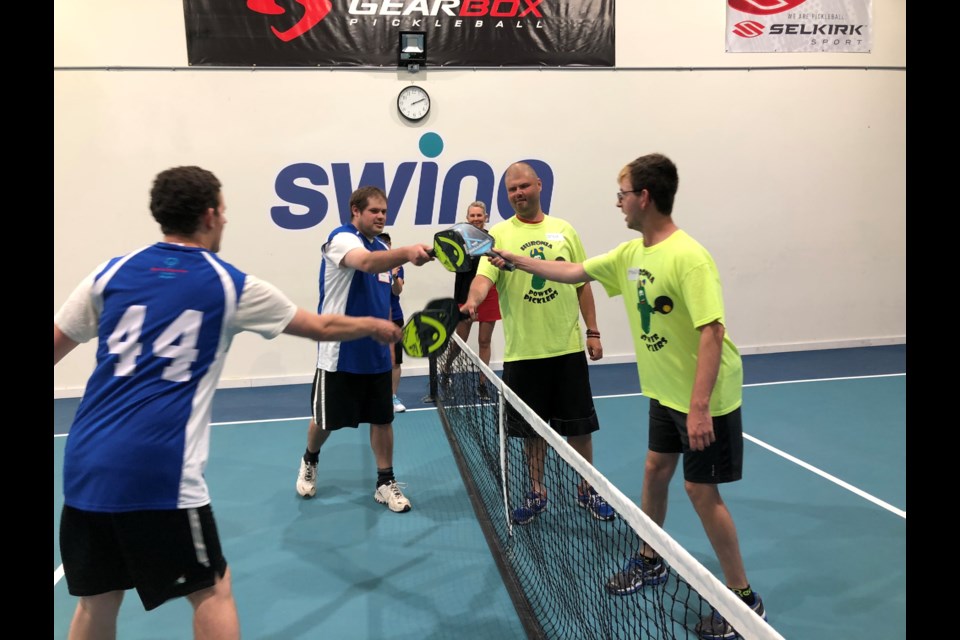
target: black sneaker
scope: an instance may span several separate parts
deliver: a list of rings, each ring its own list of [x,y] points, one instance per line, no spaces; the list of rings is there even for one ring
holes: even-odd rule
[[[661,584],[666,581],[668,575],[667,568],[660,557],[652,564],[639,555],[634,555],[628,561],[623,570],[612,576],[605,585],[606,590],[613,595],[629,595],[635,593],[645,586]]]
[[[695,629],[698,637],[704,640],[732,640],[742,638],[733,627],[715,610],[712,614],[704,618],[697,624]],[[764,606],[759,594],[755,594],[756,598],[754,604],[749,607],[764,620],[767,619]]]

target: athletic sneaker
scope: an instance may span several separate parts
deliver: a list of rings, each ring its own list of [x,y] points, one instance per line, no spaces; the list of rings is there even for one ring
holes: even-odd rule
[[[598,494],[594,488],[590,487],[586,493],[578,493],[578,503],[580,507],[589,509],[592,516],[596,519],[604,521],[610,521],[615,519],[615,510]]]
[[[439,384],[442,389],[447,390],[452,386],[452,376],[448,373],[441,373],[439,380]]]
[[[527,493],[525,500],[525,505],[514,510],[512,519],[515,524],[522,525],[528,524],[538,515],[547,509],[547,496],[531,491]]]
[[[733,640],[741,637],[733,627],[714,609],[713,614],[702,619],[695,627],[696,632],[701,640]],[[759,595],[755,593],[756,598],[754,604],[749,607],[765,621],[767,618],[762,600]]]
[[[315,496],[316,492],[317,472],[317,463],[308,463],[301,455],[301,460],[299,472],[296,484],[296,489],[299,495],[303,497],[308,498]]]
[[[392,399],[394,411],[396,413],[401,413],[406,411],[406,406],[398,399],[397,395],[393,395]]]
[[[392,512],[405,512],[411,510],[411,502],[403,495],[400,485],[394,480],[378,487],[375,492],[374,497],[376,501],[387,506]]]
[[[663,583],[667,578],[667,568],[661,558],[657,558],[656,562],[652,563],[647,562],[639,555],[634,555],[628,561],[623,570],[611,577],[604,586],[611,595],[631,595],[647,585],[655,585]]]

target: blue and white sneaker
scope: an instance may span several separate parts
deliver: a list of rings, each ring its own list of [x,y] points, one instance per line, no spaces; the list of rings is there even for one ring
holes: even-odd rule
[[[615,519],[615,510],[598,494],[594,488],[590,487],[586,493],[578,493],[578,503],[580,507],[589,509],[592,516],[596,519],[603,521],[611,521]]]
[[[513,512],[512,519],[514,524],[523,525],[527,524],[533,520],[539,514],[546,510],[547,504],[547,497],[534,491],[527,492],[524,506],[516,508]]]
[[[606,590],[613,595],[629,595],[635,593],[644,587],[660,584],[666,581],[668,576],[667,568],[662,559],[658,557],[655,562],[650,563],[637,553],[629,559],[623,570],[612,576],[605,585]]]

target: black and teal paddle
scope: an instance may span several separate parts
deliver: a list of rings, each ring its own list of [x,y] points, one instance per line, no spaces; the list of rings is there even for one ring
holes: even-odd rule
[[[459,321],[470,317],[460,312],[459,306],[453,298],[443,298],[430,301],[422,310],[411,315],[403,327],[401,343],[404,352],[411,357],[427,357],[436,352],[440,351],[446,346],[454,332]]]
[[[437,258],[448,271],[460,273],[471,271],[471,261],[467,258],[477,256],[499,257],[494,248],[494,238],[484,230],[467,223],[458,223],[447,229],[437,232],[434,236],[433,248],[429,253]],[[516,267],[508,261],[504,268],[511,271]]]

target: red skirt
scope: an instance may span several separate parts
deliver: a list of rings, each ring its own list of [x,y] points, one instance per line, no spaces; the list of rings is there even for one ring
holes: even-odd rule
[[[483,322],[493,322],[501,319],[498,294],[495,286],[490,288],[489,292],[485,299],[477,308],[478,321]]]

